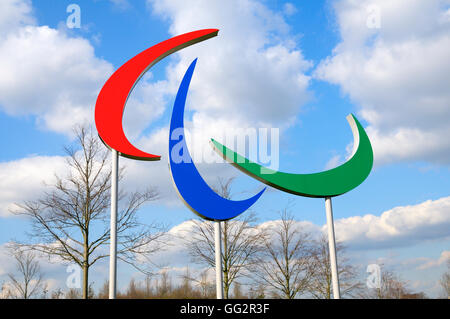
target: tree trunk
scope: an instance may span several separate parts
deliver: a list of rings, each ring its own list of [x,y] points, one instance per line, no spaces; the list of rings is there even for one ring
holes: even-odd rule
[[[89,234],[85,233],[84,240],[84,253],[83,274],[83,294],[82,298],[85,299],[89,299],[89,272],[89,265],[88,244],[88,235]]]
[[[88,272],[89,270],[87,265],[86,263],[83,267],[83,293],[82,298],[84,299],[88,299],[89,297],[89,289],[88,276]]]
[[[228,250],[228,239],[227,237],[228,233],[227,220],[226,222],[225,220],[223,230],[224,228],[223,241],[223,252],[224,256],[223,269],[224,292],[224,299],[229,299],[229,289],[230,287],[228,275],[229,275],[228,262],[228,257],[229,259],[227,248]]]

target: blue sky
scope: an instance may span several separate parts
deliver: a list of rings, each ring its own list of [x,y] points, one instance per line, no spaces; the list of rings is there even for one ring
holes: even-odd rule
[[[177,34],[207,27],[220,29],[219,36],[176,54],[160,62],[138,84],[132,94],[124,115],[124,128],[130,141],[146,151],[163,155],[162,163],[138,163],[121,158],[129,173],[121,187],[126,188],[159,185],[163,199],[144,207],[140,213],[143,221],[162,220],[174,227],[194,217],[178,200],[168,178],[165,135],[177,86],[189,62],[198,57],[197,68],[188,98],[189,121],[193,127],[210,128],[218,111],[224,112],[221,126],[280,127],[280,170],[292,172],[315,172],[344,162],[353,137],[345,118],[350,113],[355,114],[367,130],[374,149],[375,165],[368,179],[357,188],[333,200],[336,236],[348,244],[350,253],[364,270],[369,263],[382,261],[396,269],[417,290],[424,290],[431,296],[439,295],[437,281],[445,269],[444,257],[449,255],[450,233],[450,150],[449,133],[450,99],[449,84],[450,14],[448,1],[384,1],[247,1],[211,2],[101,0],[91,1],[43,1],[7,0],[0,7],[0,68],[3,74],[0,83],[0,125],[3,138],[0,142],[0,204],[0,244],[24,237],[30,222],[11,215],[8,210],[14,202],[36,198],[42,190],[41,180],[51,180],[64,154],[63,146],[72,142],[71,125],[79,123],[93,123],[95,98],[102,85],[115,69],[142,50]],[[320,228],[326,223],[323,200],[298,197],[273,190],[265,194],[252,208],[262,223],[278,218],[276,212],[292,201],[294,214],[299,221],[308,221]],[[237,198],[252,195],[262,185],[225,164],[201,164],[198,168],[208,182],[213,183],[218,176],[237,176],[234,187]],[[68,29],[66,6],[77,3],[81,10],[81,28]],[[55,287],[64,281],[64,266],[49,265],[48,277],[55,279]],[[106,278],[107,267],[100,265],[94,278],[97,284]],[[124,285],[134,273],[123,265]],[[233,89],[233,83],[239,83],[246,95]],[[0,276],[4,276],[12,266],[1,266]],[[205,98],[214,104],[205,105]],[[264,90],[266,84],[273,89]]]

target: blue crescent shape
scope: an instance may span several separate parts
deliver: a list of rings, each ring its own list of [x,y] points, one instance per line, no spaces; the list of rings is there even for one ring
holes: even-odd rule
[[[257,194],[250,198],[238,201],[229,200],[220,196],[212,190],[200,175],[193,162],[186,144],[184,136],[184,113],[186,98],[190,83],[197,59],[195,59],[188,68],[179,87],[175,101],[170,124],[169,139],[169,165],[173,181],[176,189],[179,195],[188,208],[201,217],[210,220],[227,220],[235,217],[242,213],[255,203],[265,190],[265,188]],[[174,161],[173,155],[177,156],[177,161]]]

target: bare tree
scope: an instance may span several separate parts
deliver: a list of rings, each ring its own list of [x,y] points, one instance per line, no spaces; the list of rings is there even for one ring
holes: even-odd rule
[[[105,280],[103,284],[99,290],[97,295],[97,299],[108,299],[109,297],[109,281],[107,280]]]
[[[89,298],[89,268],[99,260],[109,256],[109,252],[102,247],[109,244],[110,236],[109,217],[111,178],[109,153],[91,129],[81,127],[75,129],[79,149],[70,146],[65,148],[67,155],[68,174],[64,177],[56,176],[56,181],[40,199],[17,204],[19,208],[13,213],[26,216],[32,220],[33,226],[30,236],[32,243],[17,243],[18,246],[31,248],[51,257],[56,257],[65,262],[77,263],[83,269],[83,298]],[[120,210],[117,219],[117,232],[118,258],[134,266],[140,270],[146,271],[135,263],[136,254],[147,255],[160,248],[158,239],[162,234],[162,228],[154,224],[150,225],[144,225],[138,222],[137,211],[145,203],[158,198],[158,193],[155,188],[150,188],[143,193],[135,192],[128,195],[122,192],[119,195]]]
[[[328,240],[327,236],[323,235],[316,242],[316,250],[314,254],[314,267],[313,279],[309,285],[308,290],[314,298],[321,299],[332,299],[332,283]],[[338,242],[336,244],[336,251],[338,262],[338,269],[340,292],[342,297],[354,297],[359,295],[362,285],[358,278],[358,272],[356,268],[349,263],[349,259],[345,255],[345,247],[342,243]]]
[[[51,297],[49,298],[54,299],[63,299],[64,297],[64,292],[60,289],[62,288],[57,288],[56,290],[51,293]]]
[[[35,253],[31,251],[15,250],[11,248],[11,253],[15,260],[18,274],[8,273],[8,276],[11,282],[12,290],[9,291],[10,296],[14,296],[18,298],[28,299],[37,296],[37,294],[45,288],[43,281],[43,275],[41,271],[40,266]]]
[[[265,285],[261,284],[259,284],[255,287],[251,286],[248,293],[250,299],[264,299],[266,296],[266,289]]]
[[[67,292],[62,292],[65,299],[80,299],[82,298],[82,294],[80,293],[79,289],[71,288],[66,291]],[[88,294],[88,298],[90,299],[94,298],[95,295],[94,290],[92,286],[92,283],[90,283],[89,286]]]
[[[191,295],[193,290],[192,283],[193,281],[191,276],[191,272],[188,266],[186,268],[185,272],[181,277],[182,282],[179,289],[182,294],[182,296],[186,298],[187,297]]]
[[[242,290],[241,285],[239,282],[235,282],[233,288],[233,298],[236,299],[242,299],[246,298]]]
[[[446,298],[450,298],[450,257],[447,261],[447,270],[442,276],[440,280],[440,284],[442,288],[443,292],[443,297]]]
[[[208,270],[203,270],[200,275],[199,286],[201,290],[201,294],[203,298],[214,298],[215,294],[216,294],[215,287],[215,282],[212,281],[208,279]]]
[[[280,214],[281,219],[274,225],[270,228],[270,232],[274,235],[263,238],[264,246],[258,255],[258,260],[252,267],[252,274],[258,284],[268,287],[274,297],[289,299],[293,299],[300,294],[304,293],[312,277],[312,256],[313,252],[311,235],[299,226],[293,218],[286,207]]]
[[[232,283],[253,263],[257,252],[261,249],[261,245],[264,234],[254,226],[256,218],[254,213],[249,212],[235,219],[222,222],[222,240],[223,246],[222,253],[224,298],[228,299]],[[190,233],[186,240],[189,253],[195,262],[215,267],[215,257],[214,222],[210,221],[194,220],[194,227],[192,233]],[[219,178],[216,190],[223,198],[231,198],[231,186],[234,178],[224,180]]]
[[[171,292],[172,290],[172,282],[168,269],[163,269],[160,274],[160,278],[157,283],[156,288],[156,293],[159,297],[160,298],[167,298]]]
[[[196,285],[191,287],[192,289],[196,286],[200,293],[200,298],[212,298],[215,294],[215,283],[210,281],[208,278],[208,273],[209,269],[204,269],[196,273],[192,273],[188,268],[186,272],[182,277],[183,281],[183,286],[186,285],[186,282],[194,283]]]
[[[0,287],[0,299],[6,299],[10,298],[10,290],[7,283],[3,282],[1,282]]]
[[[369,294],[369,298],[380,299],[400,299],[407,298],[411,293],[407,287],[408,283],[400,278],[394,271],[386,269],[385,267],[381,266],[380,281],[380,287],[374,288]]]

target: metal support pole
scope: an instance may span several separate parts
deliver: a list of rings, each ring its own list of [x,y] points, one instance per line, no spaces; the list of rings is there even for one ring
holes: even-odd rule
[[[214,222],[215,230],[215,257],[216,279],[216,295],[217,299],[223,299],[223,280],[222,263],[222,259],[221,254],[222,256],[221,234],[221,228],[220,221],[216,221]]]
[[[326,211],[327,223],[328,235],[329,249],[331,269],[332,279],[333,295],[334,299],[340,299],[339,281],[338,272],[335,240],[334,227],[332,207],[331,197],[326,197],[325,200]]]
[[[118,201],[117,197],[118,189],[118,154],[117,150],[112,149],[112,161],[111,184],[111,208],[110,231],[110,258],[109,281],[109,299],[116,299],[116,282],[117,274],[116,276],[117,260],[116,254],[117,252],[117,233],[116,235],[117,227],[117,205]]]

